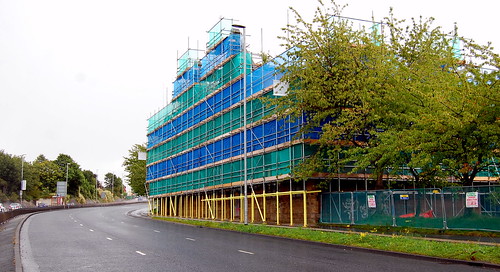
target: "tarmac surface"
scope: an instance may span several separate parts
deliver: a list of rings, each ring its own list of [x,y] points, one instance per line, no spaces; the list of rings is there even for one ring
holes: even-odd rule
[[[0,225],[0,270],[7,272],[13,271],[20,272],[22,271],[22,265],[18,262],[16,270],[16,260],[20,261],[21,259],[19,255],[19,235],[23,222],[31,215],[27,214],[15,217],[7,221]],[[424,239],[447,241],[463,242],[476,243],[489,245],[500,246],[500,238],[482,237],[476,237],[444,236],[435,235],[431,237],[418,237]],[[137,217],[147,217],[146,211],[141,209],[142,210],[134,210],[128,214]],[[487,265],[489,268],[498,269],[500,270],[500,265]],[[334,231],[344,232],[341,230],[329,230]],[[466,241],[458,241],[460,240],[468,240]],[[352,230],[346,232],[353,232]]]
[[[16,271],[16,256],[15,251],[19,249],[18,238],[18,233],[20,225],[29,215],[19,215],[7,221],[0,225],[0,267],[2,272],[12,272]]]

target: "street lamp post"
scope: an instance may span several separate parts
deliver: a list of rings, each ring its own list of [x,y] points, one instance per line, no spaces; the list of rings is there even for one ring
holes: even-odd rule
[[[248,170],[247,167],[247,101],[246,92],[247,88],[246,87],[246,60],[247,56],[246,45],[246,35],[245,33],[246,27],[241,25],[231,25],[235,28],[238,28],[242,30],[242,35],[243,57],[243,113],[244,133],[243,137],[244,147],[244,152],[243,150],[244,156],[244,224],[247,225],[248,223],[248,193],[247,188],[248,184],[247,175]]]
[[[67,192],[68,184],[68,174],[69,164],[71,163],[66,163],[66,190]],[[64,201],[67,205],[66,200],[67,194],[65,197],[65,201]],[[69,209],[69,206],[68,207]]]
[[[22,161],[21,176],[21,183],[20,194],[19,192],[21,205],[22,207],[23,203],[23,197],[22,199],[23,193],[23,189],[26,189],[22,186],[24,185],[25,187],[24,180],[24,156],[27,154],[22,154],[21,157]]]
[[[95,179],[96,177],[95,190],[95,199],[97,203],[98,197],[98,189],[97,191],[98,187],[98,169],[96,172]]]
[[[69,164],[71,163],[66,163],[66,186],[68,186],[68,172]]]

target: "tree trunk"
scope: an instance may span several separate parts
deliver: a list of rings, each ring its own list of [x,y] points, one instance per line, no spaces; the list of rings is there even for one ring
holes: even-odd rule
[[[383,171],[382,173],[378,173],[376,177],[375,189],[384,189],[383,178]]]

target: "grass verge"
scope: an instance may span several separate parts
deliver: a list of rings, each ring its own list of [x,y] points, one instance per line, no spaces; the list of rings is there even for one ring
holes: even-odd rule
[[[481,245],[473,243],[460,243],[452,242],[432,241],[401,235],[383,236],[365,232],[357,233],[343,233],[305,228],[289,228],[261,225],[247,225],[224,222],[200,221],[174,218],[152,217],[154,219],[193,225],[249,233],[253,233],[281,237],[332,244],[351,246],[372,249],[405,253],[442,258],[500,264],[500,246],[493,246]]]
[[[319,226],[320,228],[331,229],[348,230],[357,231],[365,231],[374,233],[389,234],[412,235],[424,237],[428,235],[433,235],[440,236],[444,235],[459,236],[482,237],[500,238],[500,232],[473,230],[436,229],[422,228],[400,226],[396,227],[388,226],[362,225],[336,224],[332,224],[320,223]]]

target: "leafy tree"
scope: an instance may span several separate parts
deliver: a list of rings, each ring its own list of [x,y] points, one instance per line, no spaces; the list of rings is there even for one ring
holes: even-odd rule
[[[26,162],[22,156],[14,156],[6,153],[2,150],[0,150],[0,198],[3,200],[8,200],[16,201],[19,199],[19,195],[21,183],[21,179],[27,180],[26,190],[23,193],[23,200],[29,200],[38,199],[41,195],[39,178],[36,171],[30,162]],[[21,178],[21,171],[23,176]]]
[[[41,155],[34,161],[33,165],[35,169],[38,174],[41,185],[42,197],[48,197],[56,192],[56,188],[57,182],[65,179],[65,173],[62,172],[61,169],[55,162],[47,160]]]
[[[95,193],[93,184],[92,180],[87,180],[80,167],[69,155],[59,154],[54,163],[58,165],[59,169],[64,173],[64,180],[68,179],[68,194],[75,196],[79,196],[81,195],[85,198],[93,198]]]
[[[0,183],[4,185],[2,186],[1,190],[5,195],[9,195],[14,192],[19,193],[21,176],[21,159],[17,160],[11,155],[6,153],[2,150],[0,150],[0,179],[4,181]]]
[[[453,175],[465,185],[471,185],[478,172],[487,169],[489,160],[499,155],[500,118],[500,91],[499,56],[493,52],[491,45],[481,46],[468,39],[458,37],[456,28],[453,33],[445,34],[438,28],[431,28],[432,20],[414,22],[411,29],[398,27],[398,21],[391,17],[386,20],[390,31],[390,45],[394,55],[399,56],[397,64],[399,75],[405,77],[397,79],[402,83],[400,91],[394,94],[404,101],[404,105],[412,109],[400,112],[412,125],[399,131],[399,141],[394,141],[399,145],[399,149],[406,148],[412,155],[408,165]],[[458,55],[455,46],[457,42],[463,43],[462,56]]]
[[[92,198],[92,199],[96,198],[96,192],[97,176],[92,171],[88,170],[84,170],[83,173],[84,176],[86,181],[84,185],[82,186],[83,188],[83,195],[84,195],[88,198]]]
[[[115,197],[122,197],[124,192],[124,186],[121,178],[117,177],[114,173],[108,173],[105,175],[104,182],[104,188],[105,188],[112,192]]]
[[[127,177],[129,182],[130,187],[132,188],[133,192],[139,195],[144,195],[146,194],[144,185],[145,181],[146,173],[146,160],[139,160],[138,155],[139,152],[146,152],[146,148],[145,145],[135,144],[129,151],[128,157],[124,157],[123,165],[128,173]]]
[[[433,19],[412,19],[411,24],[405,26],[405,20],[396,20],[392,13],[376,26],[383,26],[385,36],[371,28],[355,29],[351,21],[340,16],[343,8],[333,2],[331,7],[322,6],[318,8],[311,23],[305,21],[294,9],[298,25],[289,25],[285,30],[288,35],[282,38],[288,51],[278,64],[278,70],[283,74],[282,81],[289,82],[288,96],[265,100],[276,109],[275,113],[280,117],[305,118],[306,124],[302,131],[306,133],[320,129],[315,154],[294,170],[295,176],[302,178],[310,177],[312,171],[335,173],[345,164],[355,164],[354,171],[369,167],[373,168],[378,187],[382,187],[383,174],[399,174],[402,166],[408,167],[418,183],[432,182],[448,174],[453,174],[467,185],[471,183],[477,173],[484,169],[488,159],[498,155],[499,117],[498,63],[499,59],[490,46],[478,46],[471,41],[458,37],[456,28],[453,33],[443,33],[440,27],[432,27]],[[464,51],[469,59],[459,58],[454,44],[460,39],[464,45]],[[484,66],[495,68],[485,73]]]

